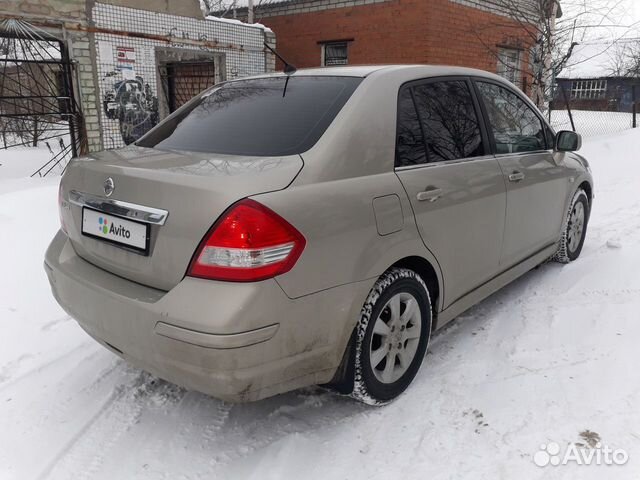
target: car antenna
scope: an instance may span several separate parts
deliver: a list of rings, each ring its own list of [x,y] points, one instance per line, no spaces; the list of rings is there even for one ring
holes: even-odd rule
[[[283,98],[285,97],[289,81],[291,75],[297,71],[297,68],[288,62],[274,49],[265,42],[264,41],[264,46],[269,50],[279,59],[284,63],[284,72],[286,76],[285,85],[283,91]]]
[[[293,65],[288,62],[274,49],[265,42],[264,41],[264,46],[273,53],[276,57],[282,61],[285,67],[284,68],[284,72],[286,75],[290,75],[296,72],[297,68]]]

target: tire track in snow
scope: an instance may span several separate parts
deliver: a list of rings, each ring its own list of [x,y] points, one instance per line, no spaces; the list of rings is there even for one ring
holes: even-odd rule
[[[546,291],[541,295],[531,296],[523,301],[523,308],[534,307],[539,307],[540,305],[557,304],[557,300],[562,300],[562,307],[597,305],[602,305],[605,299],[610,304],[617,304],[634,303],[640,295],[640,289],[599,289],[595,290],[584,290],[571,294],[552,294]]]
[[[68,391],[62,387],[66,392],[64,396],[57,396],[58,400],[45,407],[40,413],[42,421],[65,423],[67,419],[76,417],[79,404],[83,407],[90,407],[97,401],[99,397],[97,397],[99,386],[120,369],[124,367],[124,362],[117,357],[114,356],[113,360],[110,365],[100,371],[94,376],[90,377],[91,381],[80,389]],[[93,365],[92,359],[101,353],[107,353],[107,350],[100,349],[100,350],[84,358],[81,362]],[[76,371],[72,373],[67,373],[64,378],[68,378],[75,382],[78,377]],[[98,411],[102,409],[106,403],[105,401]]]
[[[72,478],[79,480],[92,478],[101,468],[106,457],[122,436],[137,422],[147,406],[165,402],[170,398],[162,391],[167,389],[167,385],[173,385],[158,380],[147,373],[131,369],[128,374],[138,373],[129,384],[117,386],[101,407],[63,447],[43,470],[38,479],[63,479]]]
[[[41,326],[40,330],[45,332],[53,329],[58,325],[66,322],[72,320],[72,319],[68,314],[64,316],[46,323],[45,324]]]
[[[198,472],[197,479],[224,478],[221,474],[230,468],[243,462],[271,445],[296,435],[317,437],[322,431],[354,418],[379,414],[377,411],[370,411],[367,407],[352,400],[314,387],[310,387],[267,399],[257,403],[230,405],[222,404],[216,407],[219,418],[223,419],[222,425],[209,425],[208,429],[211,440],[206,449],[215,454],[215,458],[204,471]],[[329,410],[335,415],[326,415]],[[229,409],[229,414],[224,413],[225,409]],[[335,416],[336,410],[341,413]]]
[[[235,405],[214,398],[198,392],[184,390],[183,396],[169,415],[180,420],[176,436],[172,440],[170,446],[183,449],[185,445],[193,445],[193,438],[200,440],[195,444],[198,448],[192,452],[193,460],[197,464],[199,455],[206,467],[201,467],[208,471],[229,460],[228,452],[230,445],[226,432],[229,417]],[[167,449],[167,444],[159,442],[154,442],[153,449]],[[171,479],[174,472],[164,472],[163,478]]]
[[[60,449],[49,463],[45,467],[37,478],[38,480],[50,478],[55,469],[65,458],[73,448],[77,444],[90,428],[103,414],[123,393],[121,390],[119,393],[113,392],[102,405],[89,421],[85,423],[67,443]]]
[[[7,381],[11,379],[14,372],[19,369],[20,365],[24,362],[35,357],[31,354],[22,354],[18,358],[7,363],[0,368],[0,385]]]
[[[9,377],[3,380],[1,372],[0,373],[0,392],[17,383],[27,379],[36,374],[43,373],[44,370],[48,370],[50,367],[54,366],[79,352],[86,349],[97,346],[94,342],[86,341],[72,349],[29,370],[15,377]],[[33,356],[29,356],[30,359]]]
[[[203,431],[203,437],[210,441],[216,441],[220,438],[219,433],[225,426],[226,422],[234,405],[209,398],[208,401],[217,401],[219,403],[212,413],[208,418],[209,422],[205,427]]]

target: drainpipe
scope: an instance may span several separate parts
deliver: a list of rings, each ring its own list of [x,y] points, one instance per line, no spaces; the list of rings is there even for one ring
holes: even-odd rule
[[[253,24],[254,22],[254,0],[248,0],[248,23]]]

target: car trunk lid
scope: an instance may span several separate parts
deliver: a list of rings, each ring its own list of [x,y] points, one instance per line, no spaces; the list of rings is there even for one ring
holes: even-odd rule
[[[123,149],[102,152],[72,161],[64,176],[61,187],[65,208],[61,208],[61,215],[74,249],[82,258],[103,269],[130,280],[167,291],[180,282],[199,243],[216,219],[233,203],[248,196],[284,189],[291,183],[303,166],[300,155],[280,157],[258,157],[178,152],[132,146]],[[146,255],[82,233],[83,209],[96,207],[100,199],[116,204],[120,203],[152,211],[167,212],[166,220],[158,221],[158,217],[145,218],[139,215],[135,218],[149,225],[148,251]],[[105,183],[109,178],[113,183],[113,192],[107,197],[104,190],[111,190]],[[122,213],[117,209],[106,209],[108,214]],[[95,201],[86,202],[87,197]]]

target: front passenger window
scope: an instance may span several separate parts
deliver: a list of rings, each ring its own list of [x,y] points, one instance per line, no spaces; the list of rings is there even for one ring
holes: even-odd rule
[[[479,82],[477,84],[483,98],[496,143],[496,153],[503,154],[546,150],[546,140],[542,121],[534,112],[529,105],[515,94],[507,89],[491,83]]]

